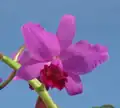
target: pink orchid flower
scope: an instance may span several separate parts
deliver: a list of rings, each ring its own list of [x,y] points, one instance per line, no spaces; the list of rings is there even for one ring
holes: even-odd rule
[[[64,15],[61,20],[57,31],[56,34],[51,33],[46,31],[41,25],[32,23],[28,23],[23,25],[22,28],[22,32],[24,37],[25,43],[25,45],[29,53],[23,54],[23,60],[25,61],[20,68],[17,73],[17,78],[21,78],[25,80],[30,80],[34,78],[40,77],[43,82],[44,83],[53,88],[58,86],[61,82],[60,81],[63,81],[63,82],[60,87],[65,87],[69,95],[75,95],[83,92],[83,89],[81,80],[79,76],[79,75],[83,75],[89,73],[99,65],[103,63],[107,60],[108,60],[108,52],[107,48],[98,44],[94,45],[87,42],[88,41],[81,40],[74,44],[72,42],[75,35],[76,26],[75,21],[75,17],[71,15]],[[53,75],[58,73],[54,73],[54,70],[51,69],[51,65],[50,65],[46,68],[45,68],[46,64],[47,63],[51,63],[53,67],[57,66],[60,71],[59,74],[60,76],[62,72],[66,72],[68,76],[61,76],[64,81],[60,79],[57,74],[57,79],[54,76],[53,80],[52,77]],[[46,75],[46,74],[50,74],[51,76]],[[47,69],[46,73],[45,70],[46,69]],[[66,77],[67,80],[65,80]]]

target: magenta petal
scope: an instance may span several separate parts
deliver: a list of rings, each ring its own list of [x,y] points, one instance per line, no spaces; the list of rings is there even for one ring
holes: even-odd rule
[[[23,65],[23,64],[27,63],[31,58],[32,60],[32,57],[30,53],[26,50],[20,55],[19,59],[19,63]]]
[[[43,68],[45,64],[46,63],[42,63],[35,61],[37,60],[32,60],[32,59],[24,65],[20,66],[22,67],[18,70],[16,77],[17,76],[25,80],[30,80],[34,78],[36,78],[40,76],[40,70],[43,69]]]
[[[31,57],[30,53],[25,49],[18,57],[18,62],[21,64],[25,64]],[[17,52],[15,53],[13,53],[12,58],[14,58],[16,56]]]
[[[23,79],[18,76],[16,76],[12,79],[15,80],[21,80]]]
[[[33,69],[36,68],[36,65],[35,64],[39,63],[39,61],[35,60],[32,58],[31,54],[27,50],[24,50],[24,52],[18,57],[19,58],[18,60],[20,64],[23,66],[20,68],[20,70],[17,72],[17,75],[14,78],[13,80],[20,80],[20,79],[24,79],[30,75],[25,75],[30,72],[28,71],[27,70],[31,69],[31,68]],[[33,76],[37,74],[35,73]],[[24,71],[24,68],[26,71]],[[28,68],[27,67],[28,67]],[[26,68],[27,68],[27,69]],[[40,70],[39,70],[40,71]],[[25,78],[24,78],[25,77]]]
[[[22,54],[18,56],[18,61],[21,65],[25,65],[25,63],[29,62],[31,58],[30,53],[26,50],[25,50],[21,53]],[[22,78],[16,75],[13,79],[14,80],[22,80]],[[16,53],[14,53],[12,58],[14,58],[16,55]]]
[[[29,24],[24,24],[24,26],[22,28],[22,32],[24,37],[25,43],[25,44],[27,48],[30,52],[36,59],[36,60],[43,61],[47,61],[51,60],[53,56],[55,56],[59,55],[60,51],[60,48],[58,40],[54,34],[53,36],[53,34],[46,31],[38,24],[28,23]]]
[[[54,59],[50,62],[53,64],[57,66],[62,70],[63,70],[63,68],[62,61],[59,59]]]
[[[83,88],[82,83],[79,77],[80,76],[75,75],[77,76],[74,75],[73,77],[73,74],[71,78],[70,76],[66,79],[68,79],[68,81],[65,86],[66,90],[67,91],[69,95],[74,95],[81,94],[83,92]]]
[[[109,59],[108,49],[105,47],[98,44],[95,45],[91,48],[95,49],[98,53],[100,53],[99,57],[94,63],[93,68],[95,68],[99,65],[103,63]]]
[[[76,27],[75,17],[71,15],[64,15],[61,20],[56,34],[60,43],[61,50],[68,48],[68,45],[69,47],[72,43],[72,41],[75,35]]]
[[[98,46],[90,44],[86,41],[79,41],[79,42],[75,44],[70,46],[66,51],[62,52],[62,56],[61,54],[63,66],[64,70],[70,73],[71,73],[75,72],[73,73],[77,75],[83,74],[87,74],[86,73],[90,72],[100,64],[105,62],[108,58],[108,52],[106,48],[105,47],[100,45]]]

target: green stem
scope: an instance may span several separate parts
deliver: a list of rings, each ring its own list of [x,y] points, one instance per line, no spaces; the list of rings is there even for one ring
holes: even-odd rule
[[[3,58],[1,60],[10,67],[15,70],[18,70],[21,66],[22,65],[17,62],[6,56],[3,56]]]
[[[0,90],[2,90],[4,88],[12,81],[16,74],[17,70],[13,70],[12,74],[11,72],[7,79],[0,84]],[[24,51],[25,47],[23,44],[19,49],[18,51],[13,58],[13,60],[17,62],[18,60],[19,62],[19,57],[23,51]],[[5,59],[7,58],[1,54],[0,53],[1,57],[0,58],[4,58],[2,59],[6,61]],[[8,57],[8,59],[9,59],[9,58]],[[10,61],[11,61],[11,60],[10,59]],[[18,66],[18,68],[19,68],[19,67]]]
[[[54,102],[53,103],[52,99],[47,91],[42,83],[40,83],[37,79],[33,79],[33,80],[28,81],[29,83],[34,89],[37,93],[42,99],[45,104],[46,104],[47,108],[58,108]]]
[[[12,80],[16,74],[16,71],[13,71],[7,79],[8,80],[6,80],[0,84],[0,90],[1,90],[9,84]]]
[[[28,82],[34,89],[37,93],[42,99],[46,105],[47,107],[48,108],[58,108],[54,102],[53,102],[51,97],[50,96],[42,83],[40,83],[36,78],[34,79],[28,81]],[[3,56],[2,61],[10,67],[14,69],[15,70],[19,70],[19,69],[21,66],[22,65],[17,62],[6,56]]]

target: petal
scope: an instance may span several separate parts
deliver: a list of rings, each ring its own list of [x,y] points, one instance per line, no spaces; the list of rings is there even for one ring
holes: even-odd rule
[[[27,50],[23,50],[25,51],[21,53],[22,54],[18,56],[18,61],[21,65],[25,65],[25,66],[29,64],[30,64],[31,61],[35,62],[39,62],[35,60],[34,60],[31,55]],[[20,80],[23,79],[19,76],[18,75],[20,74],[18,74],[12,79],[15,80]],[[16,54],[13,55],[16,56]],[[18,72],[19,72],[19,71],[18,70]]]
[[[18,69],[17,76],[25,80],[30,80],[36,78],[40,76],[40,70],[44,68],[44,65],[47,63],[41,63],[33,59],[29,60],[24,66],[23,64],[19,70]]]
[[[75,17],[71,15],[64,15],[61,19],[58,29],[56,34],[60,43],[61,50],[63,50],[67,48],[68,48],[68,45],[69,47],[72,43],[72,41],[75,35],[76,27],[75,21]]]
[[[109,59],[108,49],[105,47],[98,44],[95,45],[91,48],[95,49],[99,54],[100,52],[100,55],[98,59],[94,61],[93,69],[94,68],[95,68],[99,65],[103,63]]]
[[[18,62],[23,65],[28,62],[31,58],[30,54],[27,50],[23,50],[25,51],[21,53],[18,57]],[[14,80],[22,80],[22,78],[16,75],[13,79]],[[12,58],[14,58],[16,56],[17,52],[15,53],[14,53]]]
[[[63,68],[62,61],[58,58],[54,59],[50,62],[53,64],[57,66],[62,70],[63,70]]]
[[[28,51],[28,50],[25,49],[17,58],[17,61],[21,64],[25,64],[32,56],[31,55]],[[14,53],[13,52],[12,58],[14,59],[17,53],[18,52]]]
[[[69,95],[74,95],[81,94],[83,92],[83,88],[82,83],[79,76],[75,75],[72,75],[67,78],[68,80],[68,81],[65,86],[66,89]]]
[[[12,79],[15,80],[21,80],[23,79],[18,76],[16,76]]]
[[[24,24],[22,28],[22,32],[24,37],[26,47],[30,53],[37,59],[35,60],[43,61],[47,61],[51,60],[53,56],[55,56],[59,55],[60,49],[59,43],[55,35],[53,35],[53,34],[46,31],[38,24],[28,23],[29,24]]]
[[[71,73],[75,72],[73,73],[77,75],[83,74],[87,74],[86,73],[90,72],[100,64],[105,62],[108,58],[108,53],[107,49],[103,46],[99,45],[94,45],[90,44],[86,41],[79,41],[79,42],[75,44],[70,46],[66,51],[62,52],[61,56],[64,70],[70,73]]]
[[[20,55],[19,60],[20,64],[24,65],[26,63],[32,58],[31,54],[26,50]]]

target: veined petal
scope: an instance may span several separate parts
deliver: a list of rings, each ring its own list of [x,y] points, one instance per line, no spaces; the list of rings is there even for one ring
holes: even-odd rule
[[[71,15],[64,15],[61,19],[58,29],[56,34],[60,43],[61,50],[65,50],[64,49],[68,48],[68,45],[69,47],[72,43],[72,41],[75,35],[76,27],[75,17]]]
[[[43,61],[48,61],[52,59],[52,57],[59,55],[60,51],[60,48],[58,40],[56,37],[56,36],[49,32],[45,31],[43,27],[42,28],[39,24],[27,23],[29,24],[24,24],[22,28],[22,32],[24,37],[25,43],[26,46],[28,50],[36,59],[36,60]]]
[[[72,75],[67,78],[68,82],[66,83],[65,87],[69,95],[74,95],[81,94],[83,92],[83,88],[82,83],[79,76],[76,75]]]
[[[66,51],[62,52],[61,56],[62,60],[63,68],[64,70],[70,73],[71,73],[75,72],[73,73],[77,75],[83,74],[87,74],[86,73],[90,72],[100,64],[104,62],[108,59],[108,53],[107,49],[103,46],[100,45],[96,47],[96,45],[89,44],[87,41],[79,41],[79,42],[75,44],[70,46]]]

